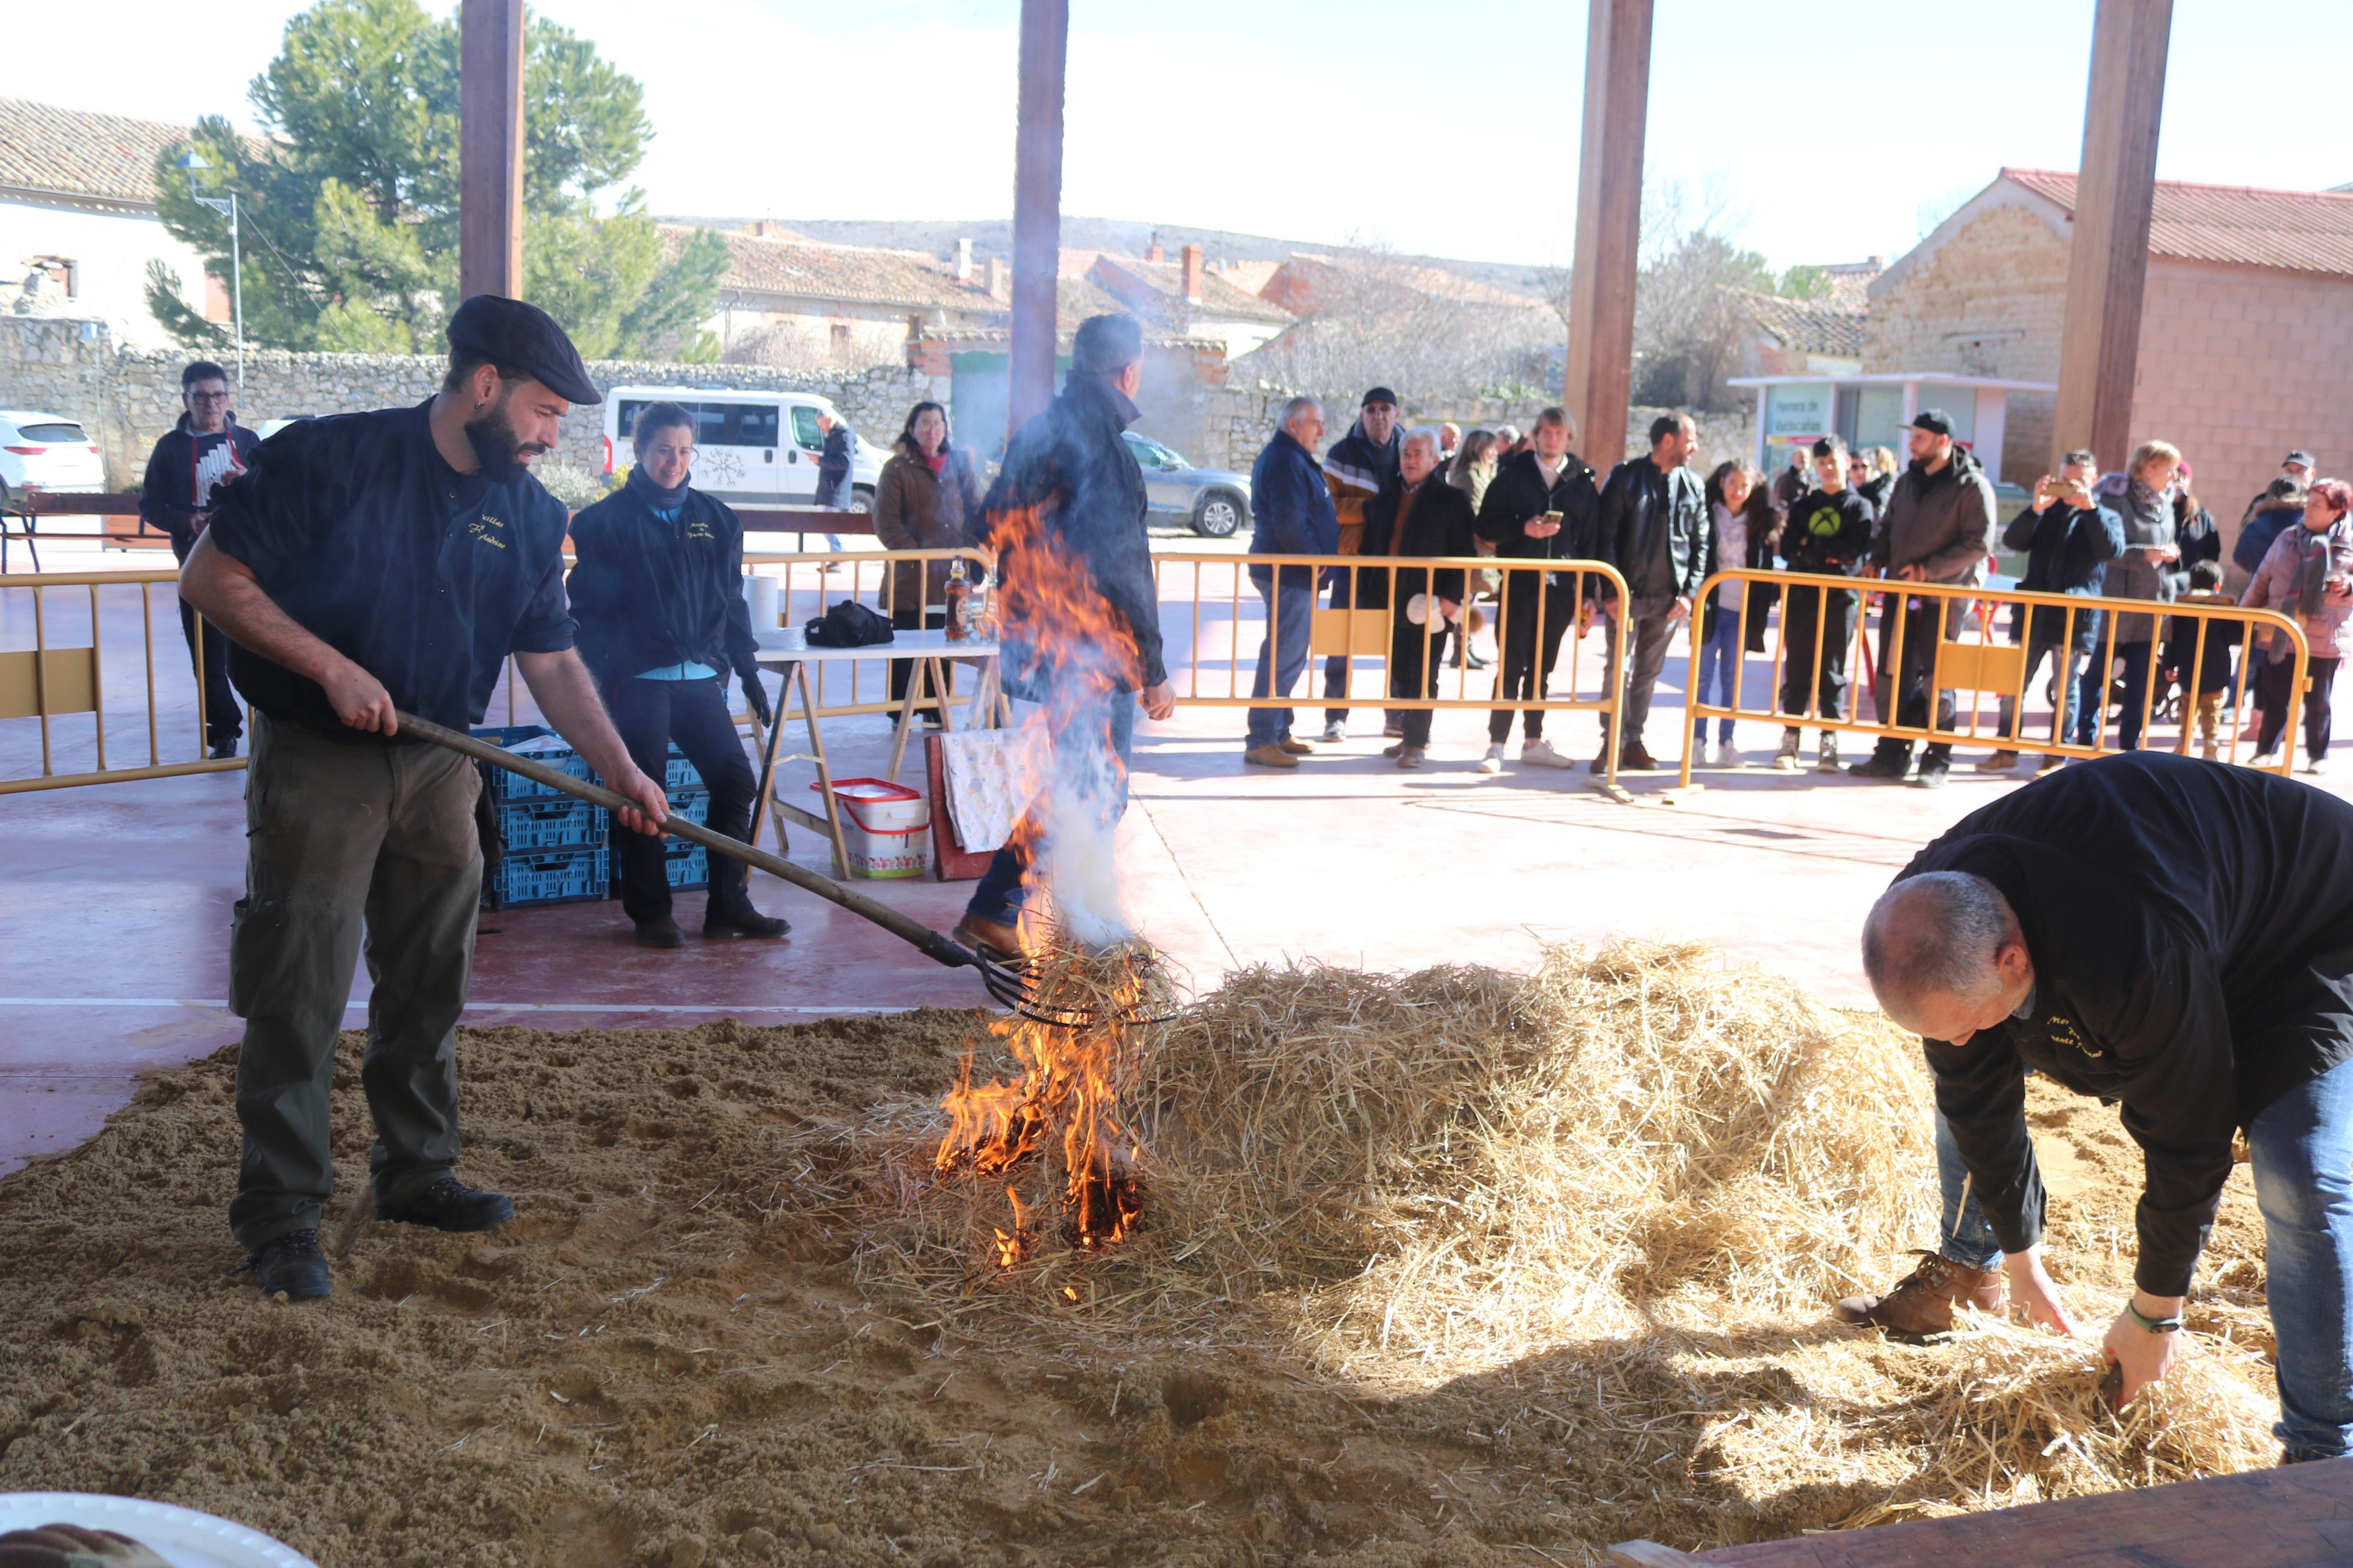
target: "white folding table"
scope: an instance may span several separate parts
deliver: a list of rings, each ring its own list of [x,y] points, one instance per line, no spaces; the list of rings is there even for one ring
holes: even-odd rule
[[[776,814],[779,848],[785,847],[783,822],[790,820],[828,834],[833,845],[837,872],[847,872],[849,861],[840,812],[822,739],[818,700],[807,669],[813,665],[869,660],[914,663],[895,723],[888,777],[894,782],[902,764],[916,710],[929,694],[935,700],[944,728],[957,730],[948,666],[954,661],[976,665],[981,677],[964,705],[965,728],[983,727],[998,719],[1002,700],[997,641],[974,637],[951,642],[944,628],[898,629],[892,643],[845,648],[808,645],[801,628],[754,629],[758,665],[780,671],[785,684],[775,709],[776,721],[763,737],[754,716],[754,741],[763,754],[748,841],[757,844],[769,809]],[[822,816],[774,796],[776,764],[805,760],[814,763],[825,813]],[[810,753],[778,753],[787,696],[796,698],[809,737]]]

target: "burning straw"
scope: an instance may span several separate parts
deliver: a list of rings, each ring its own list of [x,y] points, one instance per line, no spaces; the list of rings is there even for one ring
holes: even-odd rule
[[[1298,1358],[1365,1395],[1430,1398],[1456,1387],[1480,1430],[1541,1434],[1533,1475],[1567,1451],[1599,1542],[1641,1532],[1694,1545],[2149,1483],[2269,1464],[2270,1382],[2260,1350],[2197,1334],[2197,1356],[2121,1419],[2096,1404],[2098,1332],[2113,1302],[2079,1295],[2088,1336],[2073,1343],[1987,1321],[1922,1350],[1828,1321],[1833,1297],[1890,1283],[1935,1225],[1929,1091],[1915,1044],[1877,1018],[1837,1014],[1758,971],[1726,971],[1699,946],[1623,943],[1593,956],[1556,949],[1532,976],[1463,966],[1388,976],[1311,965],[1240,971],[1217,993],[1121,1045],[1113,1120],[1145,1172],[1143,1215],[1111,1248],[996,1245],[1007,1205],[1001,1184],[934,1169],[938,1112],[920,1104],[884,1108],[863,1128],[804,1142],[815,1186],[861,1236],[860,1275],[980,1335],[1025,1329],[1246,1349]]]

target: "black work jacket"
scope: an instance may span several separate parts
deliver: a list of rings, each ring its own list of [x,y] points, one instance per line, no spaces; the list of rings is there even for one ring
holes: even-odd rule
[[[1622,462],[1613,469],[1600,494],[1599,536],[1599,556],[1618,568],[1634,599],[1694,595],[1706,574],[1711,553],[1712,521],[1702,479],[1684,466],[1662,472],[1647,457]],[[1656,581],[1656,535],[1665,529],[1670,560],[1666,578]]]
[[[2353,1054],[2353,804],[2277,775],[2143,750],[2068,767],[1969,815],[1916,856],[1896,879],[1939,869],[1972,873],[1993,882],[2018,914],[2035,973],[2027,1017],[2008,1019],[1957,1046],[1925,1040],[1938,1106],[1949,1122],[1978,1200],[2005,1251],[2018,1252],[2040,1239],[2045,1199],[2024,1115],[2022,1070],[2032,1068],[2076,1091],[2120,1102],[2123,1125],[2146,1152],[2136,1282],[2155,1295],[2184,1294],[2232,1164],[2232,1134],[2269,1105]]]
[[[1120,690],[1161,684],[1167,680],[1145,520],[1147,498],[1140,466],[1121,432],[1139,416],[1135,405],[1107,379],[1071,370],[1060,395],[1014,434],[998,477],[985,497],[983,533],[998,548],[1008,689],[1026,696],[1054,678],[1048,649],[1024,632],[1023,552],[1047,547],[1068,553],[1083,565],[1089,583],[1133,637],[1134,668],[1122,669],[1113,683]],[[1024,543],[1015,515],[1034,509],[1039,518],[1037,543]]]
[[[1600,497],[1594,481],[1594,470],[1572,451],[1566,454],[1558,477],[1548,483],[1533,450],[1508,458],[1498,468],[1479,509],[1474,527],[1477,536],[1496,545],[1496,557],[1506,560],[1595,560]],[[1525,531],[1525,523],[1552,510],[1563,512],[1563,528],[1548,538],[1533,538]],[[1535,592],[1532,571],[1504,574],[1513,593]]]
[[[1366,557],[1466,557],[1475,554],[1473,514],[1466,493],[1444,482],[1441,472],[1434,470],[1417,489],[1400,529],[1398,515],[1407,495],[1402,474],[1391,474],[1365,508],[1361,554]],[[1358,568],[1355,604],[1359,607],[1394,607],[1401,614],[1415,595],[1429,593],[1460,603],[1464,597],[1464,573],[1459,568],[1439,569],[1434,574],[1421,569],[1395,569],[1395,594],[1391,593],[1390,570]]]
[[[290,617],[375,677],[401,709],[450,728],[464,729],[484,714],[509,653],[564,651],[575,642],[562,577],[566,510],[529,475],[501,484],[450,468],[432,441],[428,401],[415,407],[333,416],[291,425],[256,448],[247,472],[216,490],[209,531],[216,546],[250,569],[262,591]],[[345,728],[318,684],[234,643],[229,669],[237,688],[264,713],[352,742],[379,742],[383,737]]]
[[[567,583],[582,657],[604,685],[689,661],[754,679],[757,651],[744,591],[742,528],[733,510],[706,493],[687,487],[672,521],[657,511],[656,498],[638,469],[624,488],[576,514],[570,528],[577,561]]]

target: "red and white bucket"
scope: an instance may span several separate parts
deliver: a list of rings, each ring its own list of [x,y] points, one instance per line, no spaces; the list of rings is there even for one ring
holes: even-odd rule
[[[860,777],[835,780],[832,792],[841,813],[849,874],[871,879],[919,878],[928,869],[929,807],[923,795],[915,790],[877,778]],[[814,782],[808,787],[814,791],[822,787]]]

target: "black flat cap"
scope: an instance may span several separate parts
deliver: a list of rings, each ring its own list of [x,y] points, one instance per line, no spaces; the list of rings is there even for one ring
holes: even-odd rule
[[[544,310],[523,301],[481,293],[465,300],[450,319],[446,333],[452,353],[487,359],[495,365],[522,371],[575,405],[601,405],[602,397],[566,333]]]

